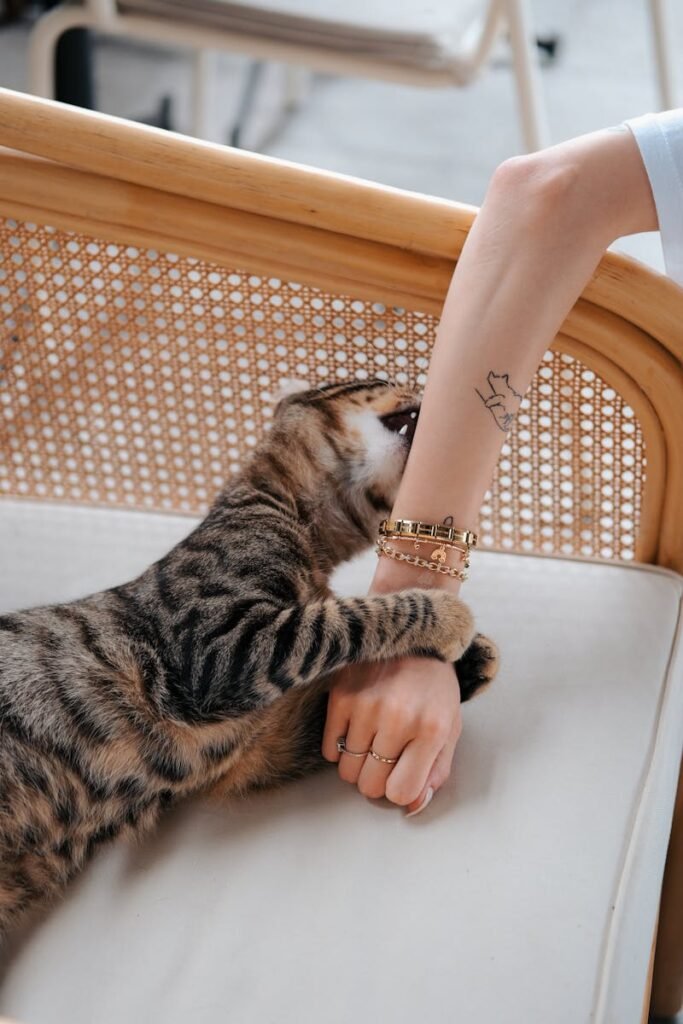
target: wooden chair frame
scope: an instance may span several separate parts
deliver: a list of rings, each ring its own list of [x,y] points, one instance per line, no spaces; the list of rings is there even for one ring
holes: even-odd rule
[[[306,283],[337,294],[364,297],[438,315],[459,254],[476,212],[473,208],[212,145],[0,89],[0,215],[82,232],[110,241],[145,246]],[[639,419],[647,445],[647,473],[636,553],[639,559],[683,572],[683,535],[680,510],[683,505],[683,292],[666,279],[625,258],[609,253],[604,258],[554,343],[592,368],[624,395]],[[679,790],[661,906],[652,1005],[659,1014],[676,1013],[683,998],[683,795]]]

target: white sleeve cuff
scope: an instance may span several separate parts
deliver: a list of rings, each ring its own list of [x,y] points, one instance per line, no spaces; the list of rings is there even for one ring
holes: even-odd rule
[[[683,286],[683,108],[660,114],[648,114],[625,122],[636,140],[650,181],[657,213],[667,275]]]

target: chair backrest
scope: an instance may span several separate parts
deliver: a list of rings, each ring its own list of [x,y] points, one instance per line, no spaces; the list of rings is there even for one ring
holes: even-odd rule
[[[203,511],[226,477],[238,468],[272,415],[271,397],[284,377],[314,381],[382,376],[423,384],[437,318],[453,267],[475,213],[474,209],[219,147],[0,90],[0,238],[0,496],[193,512]],[[683,494],[683,291],[627,259],[608,254],[547,354],[506,443],[479,525],[485,544],[506,549],[654,561],[683,570],[683,539],[678,512]]]

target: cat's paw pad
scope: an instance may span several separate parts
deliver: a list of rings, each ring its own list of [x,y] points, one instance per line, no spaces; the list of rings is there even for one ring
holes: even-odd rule
[[[466,701],[488,686],[497,673],[499,665],[499,652],[495,643],[487,637],[477,633],[472,642],[459,660],[454,665],[460,688],[462,702]]]

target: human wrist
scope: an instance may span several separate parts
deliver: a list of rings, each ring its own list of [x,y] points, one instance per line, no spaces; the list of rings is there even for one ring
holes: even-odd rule
[[[457,578],[449,576],[422,568],[393,561],[385,557],[379,557],[376,568],[370,588],[370,593],[389,593],[407,589],[437,589],[446,590],[456,595],[459,591],[463,582]]]
[[[471,547],[476,546],[477,538],[474,532],[453,526],[453,517],[449,515],[435,525],[433,518],[422,520],[397,516],[380,523],[376,549],[378,561],[372,590],[385,593],[408,588],[445,589],[452,593],[458,593],[460,583],[467,579]]]

